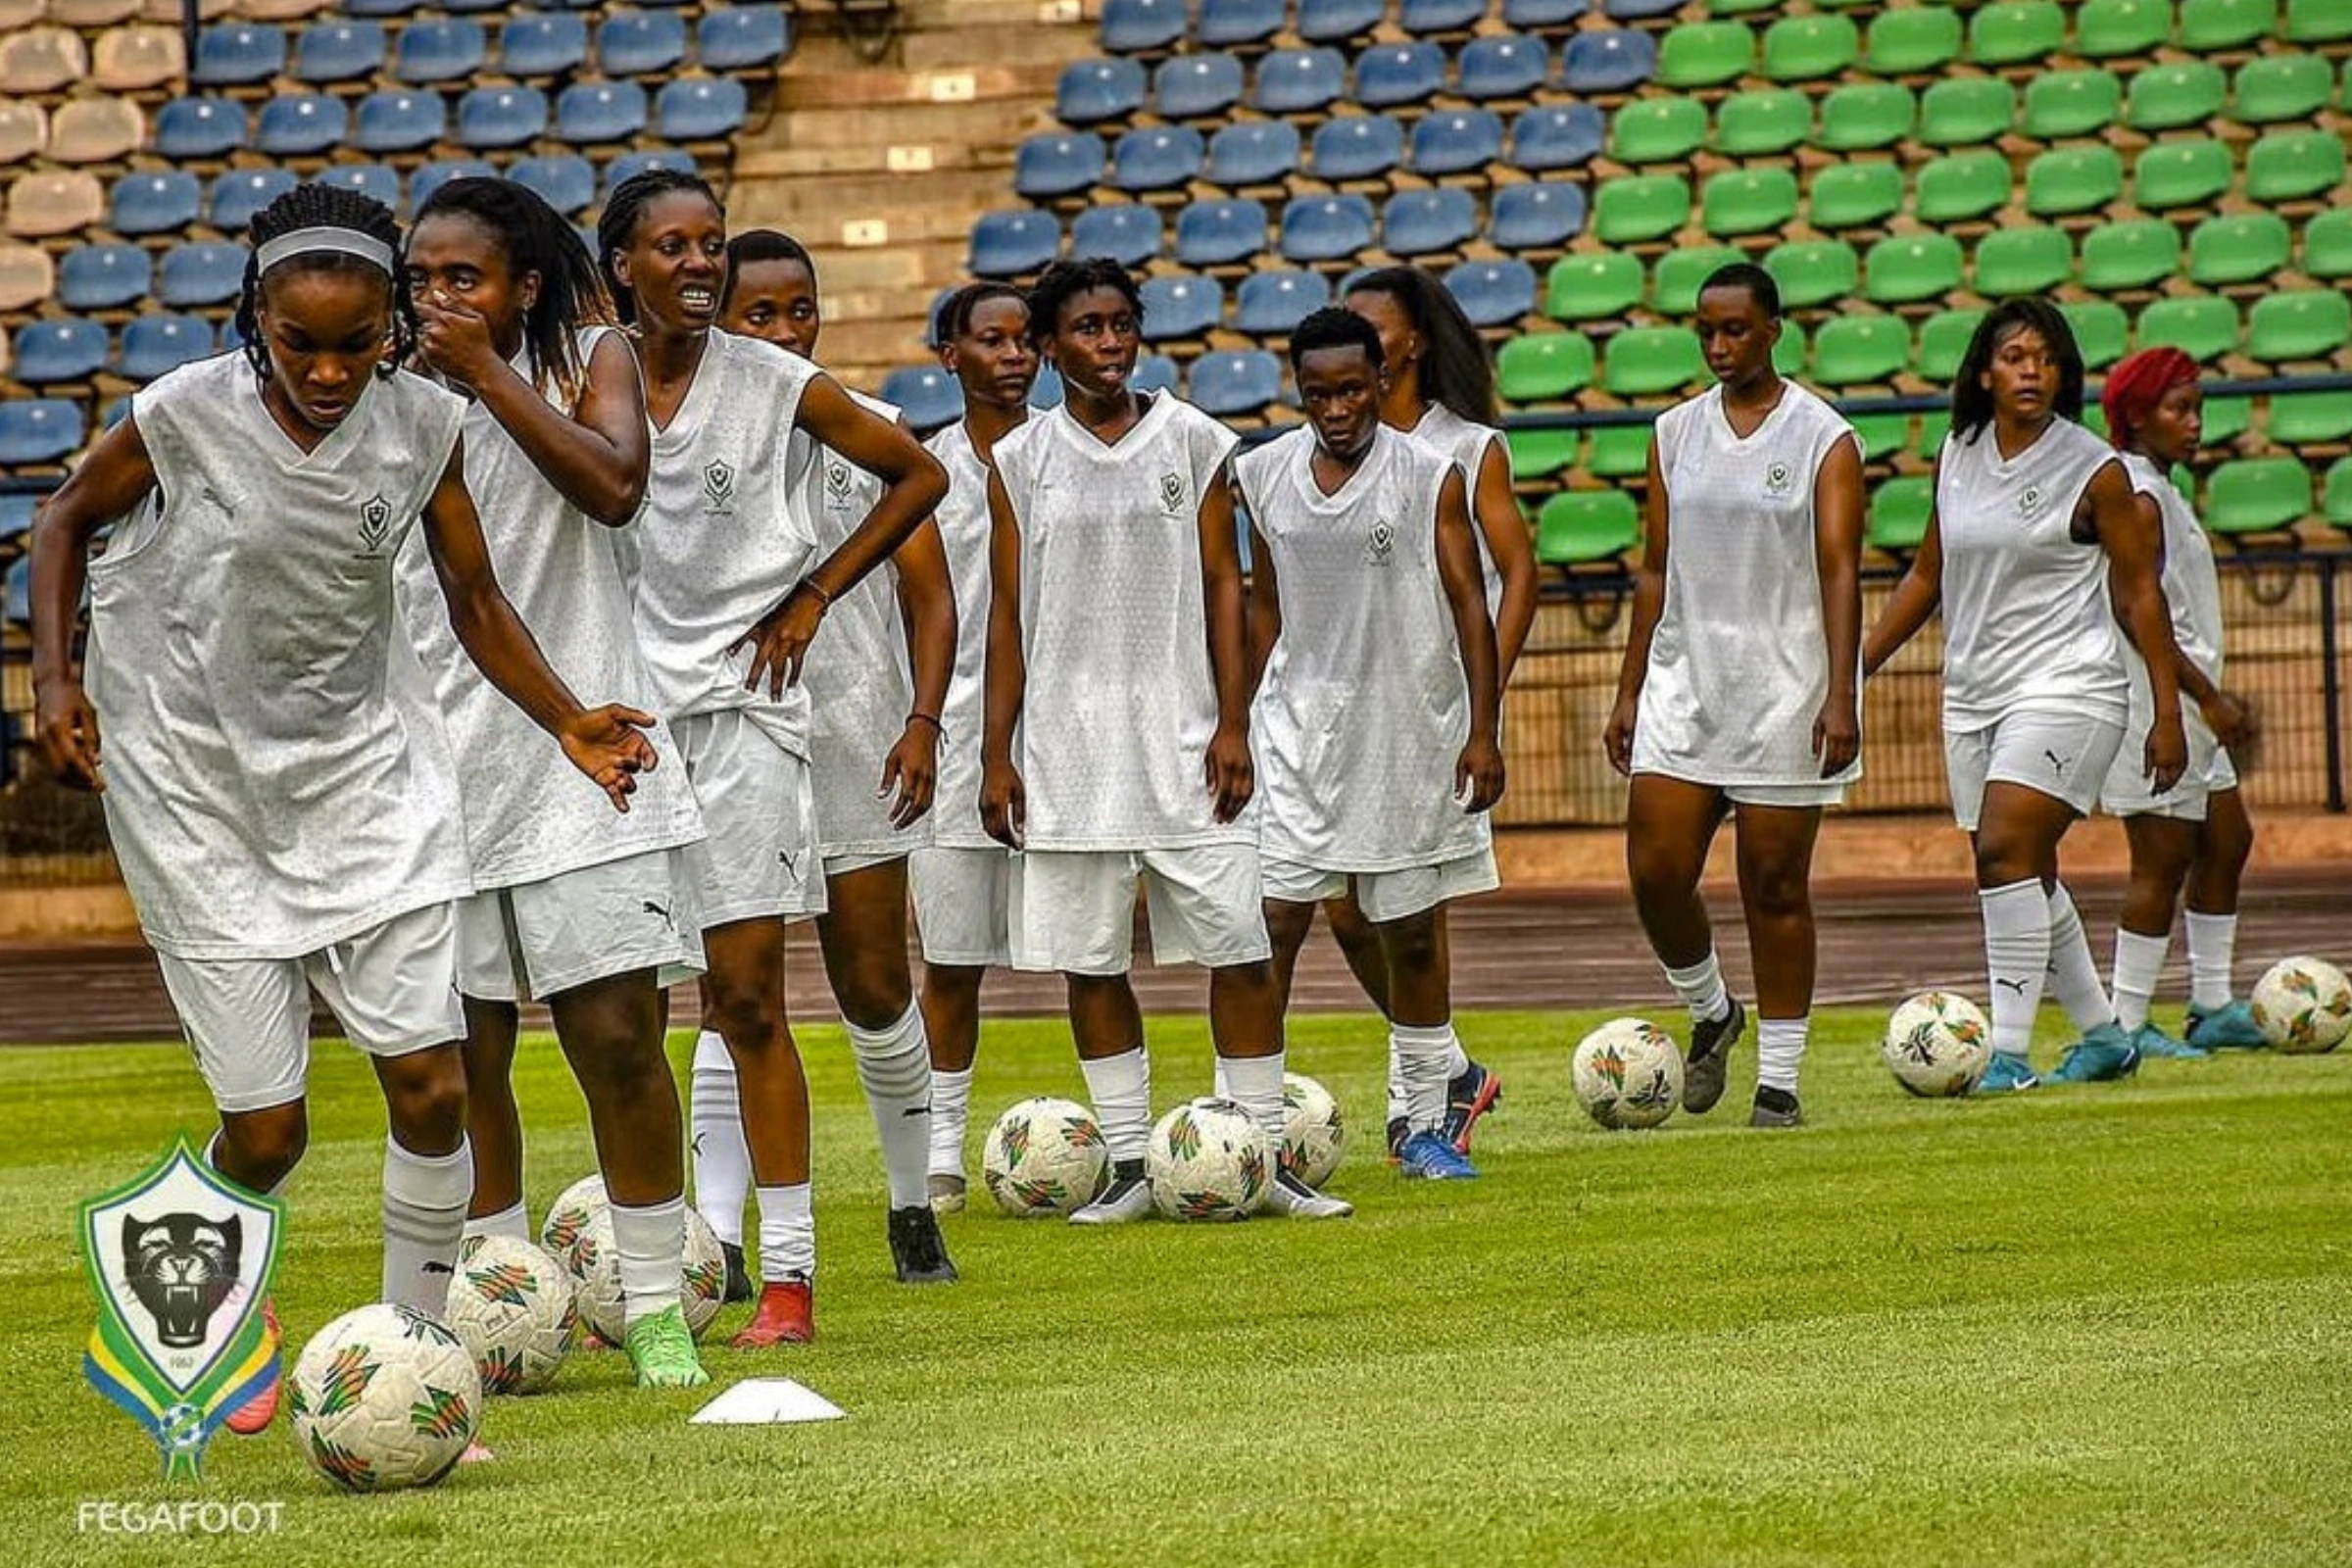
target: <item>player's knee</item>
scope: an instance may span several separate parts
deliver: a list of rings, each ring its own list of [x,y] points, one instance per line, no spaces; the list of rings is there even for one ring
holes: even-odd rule
[[[718,1032],[733,1053],[759,1054],[770,1050],[782,1036],[779,1008],[765,996],[756,991],[713,988],[707,1000],[704,1025]]]
[[[455,1050],[418,1052],[393,1059],[382,1074],[391,1128],[402,1144],[422,1153],[445,1152],[463,1132],[466,1119],[468,1088],[462,1058]]]
[[[1687,896],[1696,885],[1697,869],[1687,857],[1655,846],[1636,846],[1629,856],[1629,874],[1637,900],[1645,904]]]
[[[1748,904],[1755,914],[1768,919],[1784,919],[1805,915],[1810,911],[1809,884],[1803,868],[1792,865],[1769,865],[1755,872],[1749,880]]]
[[[247,1185],[263,1191],[272,1190],[291,1174],[307,1152],[307,1114],[303,1102],[296,1102],[224,1117],[220,1139],[223,1163],[234,1167],[233,1174]]]
[[[1351,899],[1337,899],[1325,905],[1325,913],[1334,938],[1344,949],[1350,950],[1368,947],[1376,941],[1376,933]],[[1311,907],[1306,912],[1306,917],[1311,920]]]
[[[1422,915],[1392,923],[1382,931],[1382,945],[1393,971],[1420,974],[1434,970],[1441,960],[1443,950],[1435,915]]]
[[[861,958],[842,976],[836,998],[845,1020],[858,1028],[876,1031],[889,1028],[905,1015],[913,999],[911,981],[901,965],[895,972],[884,958]]]
[[[1302,946],[1311,927],[1314,911],[1313,905],[1269,899],[1265,902],[1264,912],[1270,938],[1279,949],[1294,950]],[[1340,927],[1335,919],[1333,928],[1336,934]]]

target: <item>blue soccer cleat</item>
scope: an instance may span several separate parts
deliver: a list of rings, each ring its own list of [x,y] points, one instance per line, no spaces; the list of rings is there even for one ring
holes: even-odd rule
[[[2187,1012],[2185,1037],[2188,1044],[2208,1053],[2219,1050],[2256,1050],[2268,1048],[2268,1041],[2245,1002],[2233,1000],[2215,1009],[2202,1010],[2192,1005]]]
[[[1990,1057],[1987,1066],[1972,1092],[1976,1094],[1989,1094],[2025,1091],[2038,1087],[2040,1080],[2025,1056],[1995,1052]]]
[[[2172,1038],[2151,1022],[2140,1026],[2131,1037],[2132,1043],[2143,1059],[2154,1058],[2192,1060],[2204,1059],[2210,1054],[2207,1051]]]
[[[2093,1029],[2067,1051],[2051,1076],[2053,1082],[2074,1083],[2115,1081],[2133,1074],[2139,1064],[2140,1055],[2131,1037],[2112,1021]]]
[[[1441,1131],[1431,1130],[1413,1134],[1407,1138],[1399,1150],[1398,1162],[1399,1174],[1408,1179],[1439,1180],[1459,1180],[1475,1178],[1478,1174],[1471,1162],[1456,1150]]]

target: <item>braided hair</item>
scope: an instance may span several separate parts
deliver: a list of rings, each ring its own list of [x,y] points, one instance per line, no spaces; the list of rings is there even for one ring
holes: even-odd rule
[[[536,299],[523,316],[523,336],[536,383],[544,393],[551,378],[567,408],[577,401],[587,378],[576,336],[577,328],[612,322],[612,310],[595,263],[576,232],[540,195],[518,182],[493,177],[460,177],[439,187],[416,214],[411,229],[435,217],[462,216],[476,222],[495,239],[514,274],[535,273],[540,281]]]
[[[270,370],[269,349],[258,322],[262,280],[258,253],[267,242],[306,228],[324,227],[350,229],[380,242],[397,257],[403,240],[393,212],[381,203],[349,187],[307,181],[279,195],[252,219],[248,236],[252,246],[246,261],[233,322],[246,358],[258,375],[267,377]],[[270,270],[279,275],[293,270],[363,271],[382,278],[389,295],[392,319],[392,352],[377,368],[378,374],[390,376],[413,353],[417,334],[417,319],[406,289],[366,260],[339,252],[316,251],[284,258]]]
[[[952,291],[939,304],[934,315],[932,346],[941,350],[970,329],[972,318],[979,306],[995,299],[1011,299],[1029,306],[1029,297],[1015,285],[1000,281],[978,281],[965,284]]]
[[[647,208],[661,196],[685,191],[705,197],[719,213],[723,223],[725,207],[710,183],[696,172],[657,168],[639,172],[622,181],[607,199],[597,224],[599,272],[609,287],[614,314],[621,324],[634,324],[637,314],[632,291],[618,279],[614,261],[631,241]]]

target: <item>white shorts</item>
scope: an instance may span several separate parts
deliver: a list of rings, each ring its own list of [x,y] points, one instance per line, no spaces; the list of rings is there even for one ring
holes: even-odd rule
[[[937,966],[1010,966],[1009,899],[1015,857],[1004,848],[935,847],[916,849],[909,860],[910,888],[924,961]]]
[[[647,852],[531,882],[475,894],[458,903],[459,987],[464,996],[489,1002],[545,1000],[589,982],[641,969],[655,969],[663,987],[693,977],[705,968],[697,883],[682,849]]]
[[[445,902],[411,911],[322,950],[297,958],[186,958],[159,953],[161,970],[182,1029],[220,1111],[249,1112],[300,1101],[306,1088],[313,988],[335,1014],[351,1044],[372,1056],[396,1056],[462,1039],[466,1029],[457,985],[457,944],[454,906]]]
[[[1500,886],[1497,866],[1491,845],[1469,855],[1429,866],[1371,872],[1328,871],[1268,856],[1263,862],[1264,893],[1267,900],[1298,904],[1315,904],[1344,895],[1352,882],[1357,905],[1367,919],[1377,924],[1407,918],[1458,899],[1493,891]]]
[[[1638,769],[1636,773],[1650,772],[1697,787],[1717,790],[1735,807],[1749,806],[1765,808],[1826,808],[1842,805],[1851,780],[1818,780],[1785,784],[1741,783],[1722,784],[1690,779],[1659,769]]]
[[[682,851],[692,873],[704,930],[752,918],[810,918],[826,909],[812,785],[807,760],[784,748],[744,710],[723,710],[686,715],[671,722],[671,731],[699,804],[709,837]]]
[[[905,860],[917,851],[908,848],[882,852],[852,852],[839,855],[827,855],[822,858],[823,872],[827,878],[842,876],[898,860]]]
[[[2170,793],[2155,796],[2142,766],[2147,730],[2135,727],[2127,731],[2101,790],[2100,807],[2111,816],[2148,815],[2194,822],[2206,820],[2211,796],[2239,786],[2232,760],[2193,705],[2183,704],[2183,723],[2189,760],[2181,777]]]
[[[1987,727],[1945,735],[1947,777],[1955,819],[1965,832],[1977,830],[1984,786],[1995,781],[2022,785],[2068,805],[2079,814],[2090,813],[2123,739],[2124,725],[2110,720],[2044,710],[2022,710],[2005,714]]]
[[[1262,909],[1263,887],[1257,847],[1250,842],[1145,851],[1027,851],[1017,858],[1009,883],[1008,913],[1013,964],[1016,968],[1102,976],[1125,974],[1132,967],[1134,906],[1139,879],[1145,888],[1154,960],[1162,965],[1189,962],[1216,968],[1264,960],[1272,954]]]

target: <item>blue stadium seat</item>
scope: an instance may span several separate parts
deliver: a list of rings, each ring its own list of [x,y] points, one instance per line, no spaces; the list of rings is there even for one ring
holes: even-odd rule
[[[1188,23],[1186,0],[1105,0],[1102,13],[1100,42],[1106,51],[1121,53],[1155,51],[1170,47],[1184,38]]]
[[[1281,221],[1280,250],[1284,257],[1295,262],[1338,261],[1350,258],[1374,244],[1376,228],[1374,209],[1367,197],[1351,194],[1295,197],[1285,205]]]
[[[1197,339],[1220,325],[1223,312],[1223,288],[1214,278],[1178,274],[1146,279],[1140,288],[1144,307],[1143,339],[1153,343]]]
[[[1457,58],[1457,91],[1475,102],[1531,97],[1544,83],[1549,68],[1549,55],[1542,39],[1516,35],[1477,37],[1464,46]]]
[[[1507,27],[1520,32],[1564,28],[1586,15],[1590,8],[1590,0],[1503,0],[1502,21]]]
[[[1025,138],[1016,151],[1013,185],[1017,194],[1034,199],[1069,195],[1088,189],[1103,177],[1106,160],[1103,140],[1093,132],[1052,132]]]
[[[161,303],[177,311],[224,304],[235,299],[241,288],[247,251],[243,245],[220,240],[180,244],[166,252],[156,272],[156,296]]]
[[[1652,35],[1630,29],[1582,30],[1570,38],[1561,55],[1561,84],[1571,92],[1586,94],[1611,94],[1626,92],[1648,80],[1656,73],[1657,45]]]
[[[271,157],[303,157],[328,153],[348,138],[350,114],[343,100],[324,93],[282,93],[265,102],[255,131],[255,149]]]
[[[56,273],[56,301],[70,311],[84,312],[114,310],[134,304],[146,296],[152,285],[152,265],[145,249],[130,243],[86,244],[65,254]]]
[[[426,0],[345,0],[335,9],[345,15],[367,17],[406,17],[422,8]]]
[[[396,79],[413,86],[462,79],[481,71],[487,59],[487,36],[482,24],[467,18],[419,19],[402,29],[391,69]]]
[[[242,232],[260,210],[298,182],[292,172],[280,169],[226,170],[212,181],[207,204],[207,221],[215,228],[230,234]]]
[[[35,387],[84,381],[104,368],[108,355],[107,329],[95,321],[77,318],[33,319],[18,329],[14,338],[13,379]]]
[[[1199,175],[1204,156],[1204,142],[1200,132],[1186,125],[1136,129],[1120,137],[1112,158],[1110,184],[1119,189],[1135,193],[1180,187]]]
[[[631,139],[646,128],[649,107],[646,90],[634,82],[576,82],[563,90],[556,101],[553,133],[557,139],[573,146],[619,142]]]
[[[194,174],[179,171],[165,172],[132,172],[115,181],[110,194],[108,226],[125,238],[168,233],[196,223],[200,214],[202,190]]]
[[[1404,31],[1417,35],[1460,32],[1469,29],[1485,17],[1488,0],[1402,0],[1397,22]]]
[[[1139,204],[1124,203],[1090,207],[1078,214],[1070,229],[1070,253],[1073,258],[1106,257],[1132,269],[1157,258],[1162,252],[1164,237],[1160,216],[1154,209]]]
[[[188,76],[192,85],[232,85],[262,83],[286,70],[286,41],[282,29],[272,24],[233,22],[205,26],[199,33],[196,53]]]
[[[1330,283],[1319,273],[1306,270],[1254,270],[1241,281],[1235,300],[1234,329],[1260,338],[1285,336],[1311,311],[1331,303]]]
[[[880,393],[884,401],[897,406],[907,422],[919,432],[933,431],[958,420],[965,412],[960,382],[936,366],[898,368],[885,375]]]
[[[1563,105],[1539,105],[1523,111],[1512,123],[1508,161],[1513,167],[1531,173],[1580,167],[1598,155],[1605,140],[1605,120],[1592,104],[1576,103]]]
[[[545,133],[550,120],[547,96],[534,86],[520,85],[472,88],[458,101],[456,140],[468,149],[501,149],[525,145]]]
[[[1189,388],[1190,401],[1211,416],[1226,417],[1258,415],[1281,398],[1283,374],[1281,363],[1272,353],[1261,350],[1211,353],[1200,357],[1192,365]]]
[[[1488,237],[1494,246],[1507,251],[1560,249],[1582,229],[1587,213],[1585,187],[1573,182],[1539,181],[1497,188],[1492,199]]]
[[[984,213],[971,227],[967,268],[976,277],[1010,278],[1037,271],[1060,253],[1061,227],[1053,214],[1032,208]]]
[[[615,11],[608,13],[597,31],[597,58],[601,70],[609,75],[623,76],[651,75],[669,72],[685,59],[688,41],[685,19],[673,11]]]
[[[401,177],[396,170],[381,164],[349,164],[331,163],[316,176],[319,181],[355,190],[397,210],[403,201]]]
[[[1346,92],[1346,64],[1339,52],[1328,47],[1274,51],[1258,61],[1250,101],[1252,108],[1269,115],[1305,114],[1324,110]]]
[[[1129,378],[1129,389],[1139,393],[1177,392],[1180,384],[1179,372],[1175,362],[1167,356],[1148,354],[1139,357],[1135,370]]]
[[[1264,207],[1257,200],[1216,199],[1192,203],[1179,212],[1175,230],[1174,251],[1178,264],[1199,269],[1244,262],[1266,248],[1269,234]]]
[[[380,24],[369,21],[321,21],[309,24],[300,35],[292,71],[293,77],[305,83],[321,84],[359,80],[381,71],[386,60],[386,36]]]
[[[403,89],[391,89],[370,94],[360,102],[354,122],[352,144],[359,151],[378,154],[416,151],[441,140],[448,123],[443,100],[437,92]]]
[[[1605,0],[1604,13],[1610,20],[1620,22],[1649,20],[1671,17],[1682,8],[1682,0]]]
[[[212,326],[202,318],[184,315],[153,315],[138,317],[124,326],[116,368],[122,376],[133,381],[150,381],[185,364],[217,353]]]
[[[219,336],[219,346],[221,351],[233,351],[242,347],[247,339],[238,331],[234,317],[222,318],[220,323]]]
[[[1287,0],[1201,0],[1194,35],[1201,45],[1218,48],[1262,42],[1281,29],[1286,20]]]
[[[584,20],[573,14],[519,11],[507,18],[500,30],[499,69],[510,74],[522,77],[554,76],[576,70],[585,63],[588,49],[588,32]]]
[[[615,158],[605,168],[601,184],[601,196],[608,200],[618,185],[638,173],[657,169],[693,172],[699,167],[693,155],[680,149],[655,148],[629,152]],[[597,248],[592,242],[589,247],[593,254]]]
[[[224,98],[202,96],[175,99],[162,106],[152,124],[152,148],[157,155],[170,161],[194,161],[220,158],[244,145],[250,129],[243,107]]]
[[[1057,371],[1049,364],[1041,364],[1038,375],[1033,382],[1029,397],[1030,407],[1035,410],[1050,410],[1060,405],[1064,398],[1064,387]],[[1132,375],[1129,382],[1132,388],[1133,382]]]
[[[427,162],[410,173],[408,184],[408,202],[411,213],[418,212],[429,199],[445,185],[456,179],[471,177],[496,177],[499,170],[483,160],[446,160]]]
[[[1494,327],[1515,323],[1535,313],[1539,280],[1533,267],[1526,262],[1510,259],[1499,261],[1472,261],[1457,265],[1446,274],[1444,282],[1475,326]]]
[[[1368,109],[1393,108],[1422,103],[1444,89],[1446,64],[1442,47],[1424,41],[1399,44],[1375,46],[1360,53],[1356,60],[1354,101]]]
[[[1238,104],[1244,92],[1244,71],[1239,58],[1219,51],[1179,55],[1161,63],[1154,74],[1152,96],[1152,109],[1164,120],[1190,120],[1222,116]]]
[[[1301,137],[1297,127],[1288,122],[1239,122],[1220,128],[1209,139],[1203,175],[1208,182],[1229,189],[1280,183],[1299,168]]]
[[[0,546],[28,534],[41,497],[32,493],[21,492],[0,493]]]
[[[1432,189],[1397,192],[1389,199],[1383,217],[1383,247],[1393,254],[1407,257],[1456,250],[1478,232],[1478,206],[1468,191],[1454,186]]]
[[[1386,0],[1299,0],[1297,30],[1303,41],[1312,44],[1345,42],[1370,33],[1385,17]]]
[[[1319,179],[1336,182],[1378,178],[1387,174],[1402,161],[1405,137],[1399,121],[1386,116],[1333,118],[1315,127],[1308,172]]]
[[[748,117],[748,90],[742,81],[730,76],[675,78],[662,86],[656,100],[655,127],[663,140],[682,143],[722,140],[743,126]]]
[[[31,619],[29,583],[30,575],[30,559],[27,555],[10,565],[5,581],[4,596],[6,619],[16,624],[28,627]],[[0,714],[13,724],[13,716]],[[0,762],[12,760],[0,758]]]
[[[734,4],[706,10],[697,27],[696,57],[705,70],[723,73],[751,72],[773,66],[789,53],[792,41],[787,8],[779,4]]]
[[[1417,121],[1412,134],[1410,167],[1414,172],[1431,177],[1482,170],[1501,159],[1504,136],[1501,119],[1492,110],[1476,109],[1464,111],[1433,111]]]
[[[560,214],[570,218],[595,205],[597,190],[596,171],[586,159],[571,154],[549,157],[533,157],[516,161],[506,170],[506,176],[537,193]]]
[[[1113,58],[1073,62],[1063,69],[1057,80],[1054,110],[1057,119],[1069,125],[1088,125],[1128,119],[1142,108],[1147,94],[1147,75],[1141,64],[1129,59]]]
[[[84,439],[83,414],[78,401],[58,398],[36,398],[0,401],[0,465],[28,466],[54,463],[77,451]]]

